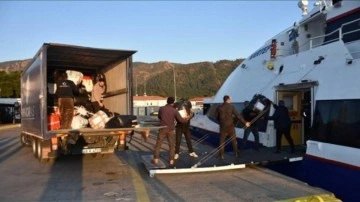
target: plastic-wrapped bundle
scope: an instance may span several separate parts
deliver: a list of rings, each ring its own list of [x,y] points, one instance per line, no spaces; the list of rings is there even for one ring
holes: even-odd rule
[[[74,115],[71,125],[72,129],[77,129],[86,128],[88,124],[89,123],[87,119],[80,115],[76,115],[75,117]]]
[[[137,117],[134,115],[117,115],[117,117],[120,123],[121,127],[128,128],[128,127],[132,127],[132,128],[137,126],[138,124]]]
[[[56,84],[54,83],[47,83],[47,85],[48,93],[53,95],[54,93],[55,95],[56,89]]]
[[[266,106],[270,105],[271,103],[269,99],[264,96],[260,94],[255,94],[252,99],[249,103],[249,105],[245,108],[247,108],[256,112],[259,112],[264,110]]]
[[[110,119],[104,111],[99,110],[99,111],[94,114],[94,115],[89,118],[89,121],[91,128],[96,129],[101,129],[105,128],[105,125]]]
[[[77,106],[83,106],[87,111],[92,112],[93,112],[93,108],[91,104],[91,102],[87,93],[82,93],[74,97],[74,105]]]
[[[138,124],[137,117],[134,115],[121,115],[117,113],[114,113],[114,117],[106,123],[105,128],[133,128],[137,126]]]
[[[82,84],[85,88],[86,92],[90,93],[91,91],[92,93],[93,87],[93,82],[91,78],[92,77],[87,76],[83,76]]]
[[[72,81],[76,84],[74,85],[79,85],[83,79],[83,74],[80,72],[72,70],[67,70],[66,73],[69,81],[70,80]]]
[[[184,118],[191,115],[192,112],[191,111],[192,106],[191,102],[187,100],[182,99],[178,101],[174,104],[174,106],[179,112],[182,117],[183,118]]]

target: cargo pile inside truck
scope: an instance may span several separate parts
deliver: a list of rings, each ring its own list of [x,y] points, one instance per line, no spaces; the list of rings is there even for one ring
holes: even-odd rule
[[[34,57],[29,65],[21,75],[21,133],[20,140],[22,145],[32,147],[32,151],[35,157],[42,161],[53,159],[62,154],[113,153],[115,149],[122,150],[126,149],[126,136],[134,134],[135,128],[147,135],[149,129],[141,129],[137,124],[137,117],[133,115],[132,85],[133,69],[132,55],[137,51],[96,48],[65,44],[49,43],[44,43]],[[95,85],[99,79],[103,79],[106,84],[105,90],[97,91],[99,84]],[[94,99],[89,100],[96,91],[96,103],[100,103],[100,107],[106,106],[98,112],[99,106],[94,110]],[[80,89],[80,93],[70,93],[76,90],[75,84]],[[59,98],[56,97],[56,90],[59,90]],[[102,102],[98,102],[102,97]],[[60,102],[62,107],[58,107]]]
[[[102,79],[105,83],[105,90],[106,88],[106,79],[103,73],[97,72],[92,75],[84,74],[79,71],[69,70],[65,70],[69,81],[70,79],[79,89],[79,94],[75,95],[74,100],[74,114],[71,125],[71,129],[91,128],[96,129],[113,128],[136,127],[137,123],[136,116],[126,115],[121,116],[121,115],[115,112],[111,112],[105,108],[101,110],[95,111],[91,103],[91,95],[94,85]],[[56,130],[60,129],[60,115],[56,93],[57,86],[56,85],[61,70],[56,70],[48,75],[48,85],[48,130]]]

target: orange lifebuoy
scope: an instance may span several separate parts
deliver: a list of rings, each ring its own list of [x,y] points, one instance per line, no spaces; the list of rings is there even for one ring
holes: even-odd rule
[[[272,59],[276,58],[276,52],[277,44],[276,39],[273,39],[271,43],[271,57]]]

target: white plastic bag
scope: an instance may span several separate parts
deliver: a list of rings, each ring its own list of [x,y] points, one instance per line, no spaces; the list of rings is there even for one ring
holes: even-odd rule
[[[83,74],[80,72],[72,70],[68,70],[66,71],[67,75],[69,81],[70,80],[74,82],[76,84],[74,85],[79,85],[83,79]]]
[[[89,118],[89,121],[91,128],[96,129],[101,129],[105,128],[105,125],[110,119],[105,112],[104,112],[100,110],[98,112],[93,115],[93,116]]]
[[[73,117],[72,123],[71,125],[72,129],[79,129],[87,127],[88,123],[88,120],[80,115],[77,115]]]
[[[88,93],[92,92],[93,88],[93,83],[91,77],[87,76],[84,76],[82,81],[82,85],[86,88],[85,89]]]

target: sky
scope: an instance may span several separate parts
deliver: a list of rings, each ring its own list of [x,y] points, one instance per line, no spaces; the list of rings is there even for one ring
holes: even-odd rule
[[[43,43],[56,43],[110,49],[133,50],[137,51],[133,56],[133,62],[140,62],[151,63],[163,61],[186,64],[207,61],[214,62],[225,59],[230,60],[246,58],[254,52],[268,40],[301,19],[301,9],[299,9],[297,0],[277,1],[0,1],[0,62],[28,59],[34,56]]]

